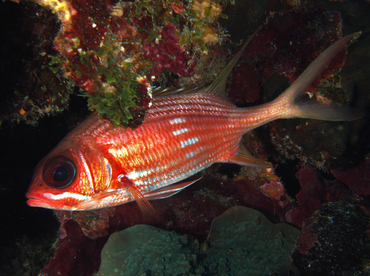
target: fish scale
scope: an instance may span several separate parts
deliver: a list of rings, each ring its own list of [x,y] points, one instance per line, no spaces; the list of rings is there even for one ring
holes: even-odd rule
[[[237,152],[242,133],[248,128],[240,122],[231,125],[229,115],[234,113],[235,107],[224,99],[214,95],[201,94],[197,95],[177,96],[166,97],[167,99],[157,106],[155,102],[143,125],[134,130],[125,130],[118,128],[108,131],[98,138],[97,143],[103,145],[113,159],[118,161],[123,171],[131,176],[130,180],[146,192],[171,184],[192,175],[216,162],[226,162]],[[163,179],[154,175],[158,172],[152,168],[158,168],[161,173],[172,175],[172,179]],[[211,106],[212,98],[219,100],[219,105]],[[172,106],[172,112],[165,114],[168,105]],[[177,109],[187,111],[178,113]],[[160,132],[166,128],[166,132]],[[183,102],[187,103],[185,108]],[[241,108],[239,112],[243,113]]]
[[[364,115],[348,106],[321,103],[314,99],[303,99],[306,93],[306,88],[322,73],[334,56],[340,52],[354,34],[345,37],[336,42],[317,57],[291,86],[282,94],[271,102],[259,106],[246,108],[237,108],[223,96],[227,77],[247,44],[247,42],[210,86],[204,89],[180,89],[176,95],[175,89],[162,89],[160,97],[154,98],[151,108],[147,112],[143,123],[135,129],[116,127],[108,120],[100,118],[94,114],[69,134],[40,162],[35,171],[32,183],[27,193],[28,205],[63,210],[89,210],[113,206],[136,200],[144,214],[152,208],[147,200],[164,198],[175,194],[194,182],[185,179],[217,162],[227,162],[264,168],[269,165],[249,154],[240,144],[243,133],[274,120],[296,117],[336,121],[359,119]]]

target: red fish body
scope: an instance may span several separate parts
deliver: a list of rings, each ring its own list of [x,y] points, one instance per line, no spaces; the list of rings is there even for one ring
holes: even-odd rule
[[[203,91],[189,94],[175,94],[154,98],[152,106],[147,112],[143,124],[135,129],[116,127],[107,119],[100,119],[94,114],[74,130],[50,153],[39,163],[27,195],[28,205],[63,210],[88,210],[113,206],[136,200],[144,210],[150,208],[146,199],[164,198],[176,193],[193,182],[182,181],[216,162],[226,162],[263,167],[267,165],[251,156],[239,145],[243,134],[270,121],[282,118],[301,117],[330,120],[349,120],[359,118],[358,114],[348,109],[299,100],[305,92],[305,88],[323,71],[329,62],[345,45],[353,36],[347,36],[334,44],[321,54],[284,93],[272,102],[252,108],[237,108],[220,94],[224,89],[226,78],[235,64],[244,48],[239,52],[212,85]]]

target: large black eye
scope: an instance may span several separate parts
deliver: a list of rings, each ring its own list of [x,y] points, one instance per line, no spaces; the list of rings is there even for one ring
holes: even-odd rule
[[[76,172],[74,164],[69,160],[62,157],[61,157],[50,160],[45,167],[44,174],[44,179],[46,183],[50,186],[54,188],[65,188],[73,182]]]

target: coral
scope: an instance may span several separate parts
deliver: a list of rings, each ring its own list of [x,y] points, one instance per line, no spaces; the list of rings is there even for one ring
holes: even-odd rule
[[[249,103],[260,99],[260,91],[264,91],[264,99],[271,100],[282,92],[276,91],[266,90],[266,85],[269,81],[269,78],[275,75],[285,75],[291,84],[318,55],[321,52],[335,41],[340,38],[340,17],[339,13],[333,12],[329,12],[319,8],[307,9],[305,6],[291,11],[287,11],[277,14],[272,15],[250,44],[246,49],[244,55],[240,58],[244,62],[233,72],[233,81],[229,91],[229,95],[233,102],[241,104]],[[343,66],[344,59],[343,55],[337,57],[331,66],[330,70],[326,71],[322,76],[332,75],[334,68],[339,68]],[[307,91],[314,91],[312,88],[318,86],[319,80]],[[251,77],[245,79],[246,75]]]
[[[286,223],[273,224],[264,216],[259,212],[250,208],[240,206],[236,206],[229,209],[220,216],[213,220],[209,235],[203,245],[203,251],[207,256],[204,261],[211,273],[219,274],[228,273],[232,274],[241,273],[247,275],[269,275],[273,274],[282,275],[287,275],[292,273],[291,268],[290,254],[297,241],[300,231]]]
[[[298,268],[300,275],[360,275],[368,266],[370,256],[369,252],[370,240],[367,232],[369,216],[364,213],[359,206],[344,202],[334,202],[324,204],[318,211],[307,223],[304,228],[297,244],[297,248],[292,255],[294,265]]]
[[[331,172],[337,180],[342,182],[347,185],[350,190],[359,195],[367,196],[370,195],[370,159],[366,158],[361,164],[355,167],[342,169],[332,169]]]
[[[205,242],[199,246],[199,242],[190,235],[181,235],[145,225],[137,225],[111,235],[102,251],[102,261],[98,275],[139,275],[145,273],[156,275],[162,274],[166,275],[183,274],[215,274],[220,275],[225,273],[255,275],[276,273],[283,275],[288,274],[291,269],[290,253],[294,246],[299,235],[300,231],[285,223],[273,224],[258,211],[240,206],[229,209],[220,216],[213,220],[209,235]]]
[[[83,267],[76,268],[86,261],[84,256],[75,253],[75,249],[79,246],[92,247],[96,243],[103,242],[107,237],[106,233],[110,234],[116,231],[123,230],[131,226],[144,223],[168,230],[174,230],[180,233],[189,233],[205,239],[211,225],[212,219],[220,215],[229,208],[236,205],[250,206],[263,212],[268,218],[279,221],[283,219],[283,210],[278,201],[267,196],[247,180],[239,180],[235,181],[218,179],[206,174],[202,179],[180,193],[164,200],[156,200],[150,201],[155,210],[155,216],[144,221],[136,202],[133,202],[102,210],[100,214],[92,212],[79,212],[75,215],[68,212],[57,212],[61,222],[61,235],[58,240],[58,248],[53,259],[43,271],[44,275],[52,275],[58,273],[62,275],[68,275],[69,271],[62,269],[60,263],[65,261],[62,256],[70,262],[69,267],[75,269],[76,273],[89,274],[91,270],[87,270]],[[98,246],[93,248],[91,254],[99,254]],[[94,262],[98,263],[101,258],[94,256]],[[67,253],[69,246],[71,253]]]
[[[293,158],[292,164],[303,160],[297,176],[301,189],[294,199],[285,194],[292,184],[271,169],[263,170],[227,164],[213,166],[202,173],[203,178],[177,195],[163,200],[151,201],[157,216],[144,221],[135,202],[96,212],[56,212],[61,224],[60,235],[51,252],[54,256],[40,275],[90,275],[98,271],[101,250],[109,235],[134,225],[146,223],[164,230],[185,234],[189,241],[186,245],[198,246],[194,239],[205,240],[214,219],[232,206],[241,205],[257,209],[271,220],[288,222],[304,228],[295,257],[297,267],[304,272],[308,263],[316,264],[326,259],[324,253],[307,255],[317,249],[318,241],[323,242],[329,251],[330,231],[320,232],[324,224],[314,229],[308,219],[334,201],[350,201],[354,208],[342,208],[342,213],[350,234],[340,235],[344,245],[358,244],[357,238],[351,231],[358,221],[361,227],[357,229],[366,242],[364,222],[360,219],[347,220],[344,209],[354,218],[356,213],[362,214],[357,207],[362,199],[364,213],[368,211],[367,162],[349,169],[328,167],[328,159],[333,160],[344,152],[349,141],[357,142],[356,136],[365,141],[357,160],[368,150],[368,135],[353,133],[349,124],[329,123],[304,120],[274,122],[243,137],[243,145],[254,155],[285,168],[292,178],[295,171],[282,163]],[[224,16],[219,13],[224,4],[207,1],[143,1],[139,2],[73,1],[41,1],[53,10],[61,22],[61,30],[55,44],[59,53],[46,51],[46,56],[34,54],[42,60],[46,74],[40,79],[49,83],[55,76],[53,72],[65,73],[84,89],[91,107],[107,115],[117,124],[138,125],[150,101],[147,88],[149,84],[162,85],[203,85],[211,81],[225,65],[226,57],[232,52],[218,44],[226,37],[216,19]],[[231,79],[230,97],[240,105],[270,100],[287,87],[321,51],[340,36],[339,13],[329,12],[317,7],[310,9],[302,7],[288,12],[279,5],[274,16],[270,14],[268,23],[245,52]],[[353,70],[357,74],[332,74],[344,63],[344,55],[339,57],[321,82],[321,88],[315,92],[317,98],[345,103],[353,98],[351,89],[344,91],[343,81],[355,86],[358,91],[368,91],[368,80],[351,84],[351,77],[358,81],[368,69],[367,62],[348,60],[352,65],[341,71]],[[247,8],[241,24],[237,24],[240,32],[232,41],[246,38],[266,16],[266,8],[277,3],[258,1],[259,9],[250,1],[240,1]],[[213,271],[226,271],[244,252],[233,250],[226,253],[226,259],[217,260],[218,267],[212,266]],[[74,112],[52,125],[56,131],[61,125],[68,129],[61,121],[68,121],[71,127],[78,122]],[[50,128],[46,127],[40,147],[53,146],[50,142]],[[124,97],[127,101],[120,114],[117,113],[117,97]],[[36,210],[37,220],[31,217],[35,229],[40,229],[40,210]],[[265,270],[264,258],[252,259]],[[343,23],[347,31],[358,31],[359,26],[348,28],[348,21]],[[200,274],[214,262],[210,261],[196,272]],[[203,245],[201,254],[212,253],[212,249]],[[18,172],[13,173],[7,182],[14,183]],[[364,106],[368,101],[363,94],[358,94]],[[338,260],[331,250],[327,260]],[[343,234],[346,229],[339,226],[338,220],[334,223]],[[62,90],[65,107],[68,95]],[[319,167],[338,178],[315,169]],[[237,16],[233,13],[227,21],[233,21]],[[368,52],[368,48],[361,48],[362,54]],[[26,119],[28,110],[20,113]],[[15,213],[8,213],[8,222]],[[344,20],[353,17],[345,13]],[[24,163],[17,160],[17,168]],[[57,26],[54,20],[49,26]],[[51,85],[59,91],[63,88]],[[320,82],[314,84],[313,92]],[[48,18],[54,16],[47,11]],[[14,156],[12,152],[3,156]],[[305,161],[314,166],[308,167]],[[38,96],[47,95],[37,92]],[[280,237],[277,242],[285,241]],[[40,17],[46,13],[39,12]]]
[[[24,122],[35,126],[41,117],[57,114],[68,107],[70,94],[73,92],[73,87],[70,81],[64,75],[63,71],[58,69],[53,72],[49,70],[48,64],[51,60],[51,56],[56,54],[52,41],[58,32],[59,26],[57,19],[49,10],[29,1],[22,1],[18,4],[8,1],[1,4],[0,13],[1,23],[3,26],[2,39],[3,43],[1,55],[1,61],[2,72],[1,76],[2,90],[0,104],[0,125],[5,121],[15,122],[19,123]]]
[[[197,59],[201,58],[207,54],[207,45],[223,41],[223,32],[216,22],[217,18],[221,15],[221,4],[204,1],[182,2],[178,0],[158,1],[147,0],[131,2],[89,1],[71,1],[63,0],[59,1],[39,0],[40,4],[50,7],[58,16],[62,23],[61,29],[54,43],[60,54],[54,56],[50,65],[52,70],[62,67],[68,77],[72,78],[88,98],[89,107],[112,120],[117,125],[135,127],[143,121],[144,115],[151,102],[151,84],[157,79],[163,70],[170,70],[175,74],[181,77],[188,77],[194,74],[193,70]]]
[[[64,239],[67,235],[65,227],[66,223],[71,220],[77,222],[84,234],[89,238],[94,239],[108,235],[109,221],[110,217],[114,216],[115,208],[108,208],[106,209],[96,210],[92,211],[80,212],[75,212],[55,211],[55,215],[56,214],[61,224],[60,231],[59,239]]]
[[[50,253],[49,253],[51,244],[49,243],[55,241],[55,233],[51,232],[41,236],[37,239],[34,237],[23,236],[13,239],[9,239],[9,234],[7,237],[7,243],[11,244],[4,247],[3,240],[1,246],[1,252],[6,252],[6,254],[0,254],[0,270],[2,275],[38,275],[39,271],[46,265],[50,258]],[[7,261],[12,258],[11,262]]]
[[[57,250],[47,266],[43,270],[41,275],[78,275],[87,274],[92,275],[93,272],[98,270],[100,263],[100,251],[104,244],[107,238],[94,240],[85,236],[78,224],[74,220],[70,220],[65,223],[64,227],[66,230],[67,235],[62,241],[56,245],[58,249]]]
[[[302,6],[293,10],[272,14],[242,55],[241,61],[232,74],[232,81],[228,93],[233,102],[243,106],[253,103],[266,102],[275,98],[295,80],[319,53],[341,37],[341,21],[339,12],[330,12],[318,7],[310,8]],[[344,155],[351,135],[351,129],[346,122],[333,122],[306,120],[275,121],[270,123],[269,135],[276,151],[275,153],[270,151],[268,155],[274,154],[276,162],[284,162],[288,159],[292,160],[298,159],[328,172],[326,165],[340,156]],[[330,66],[307,90],[320,101],[332,101],[347,105],[353,98],[353,90],[343,88],[343,79],[341,69],[346,59],[346,55],[344,51],[334,59]],[[263,135],[267,134],[266,130]]]
[[[345,186],[345,185],[337,181],[326,181],[321,177],[318,171],[308,166],[303,166],[295,176],[298,178],[301,189],[296,196],[297,202],[292,204],[290,207],[287,207],[286,217],[286,221],[291,222],[301,228],[306,220],[313,215],[315,211],[319,209],[324,203],[336,201],[342,201],[351,198],[352,194]],[[294,206],[296,204],[299,206]]]
[[[99,270],[98,275],[139,275],[149,273],[155,275],[167,275],[184,274],[189,271],[193,270],[197,262],[197,252],[192,250],[195,244],[191,236],[186,235],[180,236],[174,232],[170,232],[146,225],[136,225],[122,231],[113,233],[109,238],[102,251],[102,262]]]

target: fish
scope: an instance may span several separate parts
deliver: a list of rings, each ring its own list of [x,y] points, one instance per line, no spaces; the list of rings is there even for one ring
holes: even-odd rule
[[[253,36],[253,34],[208,88],[180,89],[185,92],[160,88],[157,96],[153,98],[152,105],[146,112],[143,123],[134,129],[114,126],[112,122],[93,114],[73,130],[46,156],[37,165],[29,188],[26,194],[28,205],[58,210],[81,211],[98,209],[115,206],[133,201],[137,202],[142,212],[147,214],[153,211],[150,200],[167,198],[177,193],[199,180],[189,178],[215,163],[233,163],[245,166],[268,168],[269,164],[251,155],[241,144],[242,136],[247,132],[274,120],[293,118],[305,118],[334,121],[347,121],[359,119],[364,115],[353,107],[320,102],[307,96],[306,88],[327,68],[330,62],[356,34],[352,34],[341,38],[321,53],[283,93],[271,102],[251,107],[239,108],[229,101],[225,95],[227,78]]]

